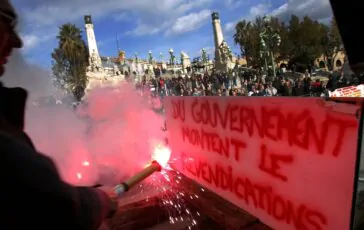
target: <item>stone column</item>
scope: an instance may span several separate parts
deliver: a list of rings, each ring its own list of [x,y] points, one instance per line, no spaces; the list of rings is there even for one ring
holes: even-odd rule
[[[94,62],[93,63],[89,63],[91,67],[92,66],[102,67],[101,59],[99,53],[96,41],[94,30],[94,26],[90,15],[86,15],[85,17],[84,15],[86,33],[88,45],[89,54],[90,58],[90,62]]]
[[[215,66],[216,70],[225,71],[227,70],[227,64],[224,60],[221,48],[224,43],[224,38],[220,20],[218,12],[213,12],[211,16],[212,16],[212,21],[214,37],[215,45]]]

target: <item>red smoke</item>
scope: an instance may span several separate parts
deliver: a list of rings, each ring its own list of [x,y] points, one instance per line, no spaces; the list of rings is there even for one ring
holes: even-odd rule
[[[114,88],[100,88],[92,90],[87,99],[87,103],[79,107],[76,112],[65,105],[36,106],[28,105],[26,129],[33,140],[38,150],[54,159],[64,179],[72,184],[85,184],[90,185],[99,181],[101,174],[108,173],[115,184],[122,178],[130,175],[144,167],[151,160],[151,153],[156,142],[164,140],[162,130],[163,118],[152,111],[146,100],[135,92],[133,85],[124,83]]]

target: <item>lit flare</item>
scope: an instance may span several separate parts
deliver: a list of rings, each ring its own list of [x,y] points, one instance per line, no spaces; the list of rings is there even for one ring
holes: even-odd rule
[[[163,168],[167,167],[169,160],[171,156],[171,150],[165,146],[161,144],[158,144],[154,149],[154,150],[152,153],[152,160],[157,161],[160,165]]]

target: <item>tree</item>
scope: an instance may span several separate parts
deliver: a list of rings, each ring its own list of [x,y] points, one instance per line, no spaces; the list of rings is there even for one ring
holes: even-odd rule
[[[82,38],[82,34],[81,29],[77,28],[75,24],[63,24],[59,29],[59,34],[57,38],[59,42],[58,47],[54,49],[53,53],[51,54],[52,58],[52,68],[53,74],[55,78],[55,82],[56,86],[60,87],[66,90],[71,92],[77,100],[80,100],[83,96],[85,88],[87,83],[86,68],[88,64],[88,54],[87,49],[85,43]]]
[[[280,24],[278,28],[278,34],[279,34],[281,39],[281,43],[277,50],[278,57],[276,58],[280,61],[283,60],[287,60],[291,59],[293,47],[293,43],[292,42],[289,38],[289,29],[287,25],[283,22],[280,22]]]
[[[245,56],[248,65],[253,66],[260,65],[262,60],[260,52],[261,51],[261,47],[259,35],[261,31],[263,24],[262,20],[259,16],[254,22],[248,22],[244,20],[237,23],[236,27],[236,31],[234,35],[234,42],[240,46],[241,54],[243,56]]]
[[[263,31],[264,25],[263,19],[260,17],[256,17],[256,18],[253,25],[251,33],[252,35],[252,42],[251,40],[252,49],[251,56],[253,60],[251,60],[254,66],[262,66],[264,63],[264,56],[268,57],[269,55],[266,53],[262,53],[263,50],[264,52],[264,48],[262,46],[260,36],[261,32]]]
[[[307,69],[312,67],[315,60],[323,55],[328,59],[327,67],[332,68],[334,59],[342,44],[338,28],[334,19],[329,26],[320,23],[307,16],[302,19],[292,14],[290,20],[287,24],[274,17],[270,19],[268,26],[274,31],[279,34],[281,41],[280,45],[269,47],[269,51],[274,53],[275,58],[279,60],[289,60],[289,66],[295,66],[302,70]],[[264,23],[261,17],[257,17],[254,22],[245,20],[238,22],[235,28],[234,42],[240,46],[241,53],[246,57],[249,66],[262,65],[263,59],[261,55],[263,48],[260,42],[260,34],[264,29]]]
[[[325,57],[326,64],[329,69],[332,70],[334,66],[334,62],[337,55],[342,45],[341,37],[337,26],[335,18],[333,17],[331,21],[330,26],[322,25],[322,47],[323,53]]]
[[[251,22],[248,22],[244,20],[237,23],[235,28],[236,30],[235,34],[233,35],[235,44],[238,44],[240,47],[241,55],[246,57],[247,62],[249,61],[252,50],[251,39],[252,41],[251,33],[252,27]],[[249,62],[248,65],[250,64]]]
[[[289,31],[288,38],[293,44],[291,52],[291,56],[290,60],[289,65],[293,65],[297,66],[300,70],[308,69],[312,67],[315,59],[319,57],[323,54],[322,43],[322,38],[323,34],[322,25],[308,17],[304,17],[301,22],[297,16],[292,15],[289,25]]]

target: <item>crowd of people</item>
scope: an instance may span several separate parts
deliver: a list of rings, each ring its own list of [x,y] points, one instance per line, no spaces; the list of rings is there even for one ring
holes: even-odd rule
[[[222,72],[215,72],[193,73],[186,75],[182,75],[167,77],[162,76],[148,80],[145,77],[141,82],[137,84],[137,88],[145,92],[150,91],[155,96],[159,96],[162,98],[165,96],[293,96],[306,97],[313,96],[317,97],[322,96],[328,96],[328,91],[334,91],[335,89],[359,83],[358,79],[352,76],[346,76],[340,72],[335,72],[330,74],[323,78],[314,77],[307,70],[305,73],[283,72],[277,74],[277,76],[268,75],[252,69],[239,69],[238,71]]]

